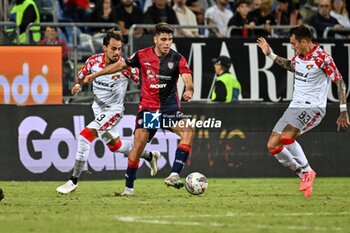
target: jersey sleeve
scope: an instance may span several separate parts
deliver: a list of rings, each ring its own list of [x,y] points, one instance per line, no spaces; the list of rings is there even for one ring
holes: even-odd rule
[[[139,55],[139,51],[136,51],[136,52],[132,54],[129,58],[125,60],[126,64],[131,67],[136,67],[140,68]]]
[[[298,55],[294,55],[291,60],[291,66],[293,69],[294,70],[295,70],[295,66],[296,62],[295,60],[297,56]]]
[[[326,53],[323,64],[323,68],[322,68],[327,75],[332,81],[332,82],[336,82],[338,80],[342,79],[342,76],[337,67],[332,57],[327,54]]]
[[[91,74],[91,68],[96,61],[95,62],[95,57],[93,56],[89,58],[88,59],[84,64],[83,68],[78,72],[78,78],[80,79],[84,79],[84,77],[90,74]]]
[[[179,62],[179,73],[182,74],[192,74],[192,72],[189,68],[187,64],[187,61],[186,60],[182,55],[181,58]]]
[[[136,83],[137,84],[139,84],[139,78],[140,80],[139,75],[140,77],[139,73],[139,69],[137,68],[133,68],[129,66],[129,67],[121,71],[122,74],[126,77],[130,79]]]
[[[316,65],[333,81],[331,82],[336,82],[337,80],[342,79],[342,76],[339,71],[332,57],[326,53],[325,52],[321,52],[320,54],[319,52],[315,58],[314,57]]]

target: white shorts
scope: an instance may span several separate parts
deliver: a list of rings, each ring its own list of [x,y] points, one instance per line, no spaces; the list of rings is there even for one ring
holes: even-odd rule
[[[122,118],[123,117],[124,109],[119,106],[115,108],[100,108],[97,104],[93,103],[92,108],[94,113],[95,119],[87,125],[87,129],[88,128],[96,129],[100,137],[101,136],[107,132],[112,135],[113,139],[119,137],[119,133],[116,127]]]
[[[317,126],[322,120],[325,115],[325,110],[321,108],[313,107],[311,107],[307,108],[304,107],[300,108],[287,108],[283,115],[282,116],[278,121],[273,129],[274,133],[275,132],[281,133],[287,125],[288,124],[292,125],[293,127],[298,128],[301,134],[306,132]]]

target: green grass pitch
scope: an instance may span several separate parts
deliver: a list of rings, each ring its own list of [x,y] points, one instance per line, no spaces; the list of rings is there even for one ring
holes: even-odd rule
[[[200,196],[191,196],[185,189],[179,190],[166,187],[163,183],[163,179],[137,179],[134,197],[115,197],[114,192],[123,190],[124,181],[81,181],[77,190],[69,195],[61,195],[56,193],[55,188],[63,182],[0,182],[0,187],[5,191],[5,197],[0,203],[0,233],[7,233],[45,232],[56,233],[80,232],[87,233],[109,232],[128,233],[188,233],[226,232],[230,233],[243,232],[257,233],[262,232],[322,232],[326,233],[341,232],[350,232],[350,178],[316,178],[314,185],[314,192],[312,197],[307,199],[298,191],[299,180],[295,178],[224,179],[208,178],[209,187],[206,193]]]

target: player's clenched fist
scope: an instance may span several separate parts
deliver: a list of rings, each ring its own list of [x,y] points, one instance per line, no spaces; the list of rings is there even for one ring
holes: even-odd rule
[[[80,84],[75,84],[72,89],[71,92],[73,95],[74,95],[79,92],[81,91],[81,87]]]
[[[185,101],[189,101],[190,103],[190,99],[191,100],[193,95],[193,91],[192,90],[188,90],[184,92],[183,97]]]

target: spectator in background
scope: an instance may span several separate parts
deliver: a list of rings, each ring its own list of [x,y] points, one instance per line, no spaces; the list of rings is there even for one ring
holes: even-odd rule
[[[20,35],[19,36],[19,42],[22,44],[26,43],[27,40],[26,31],[27,26],[31,23],[40,23],[40,15],[37,6],[33,0],[16,0],[11,10],[10,17],[10,21],[14,21],[19,28]],[[40,30],[40,26],[34,26],[30,28],[31,35],[30,41],[35,43],[39,42],[41,37]],[[14,36],[11,34],[15,33],[15,28],[10,28],[6,30],[7,35],[12,38]]]
[[[186,6],[186,0],[175,0],[175,4],[174,4],[173,8],[179,21],[180,25],[197,25],[197,22],[195,14]],[[181,30],[180,29],[179,34],[186,37],[198,37],[199,33],[198,28],[185,28]]]
[[[261,5],[260,8],[258,8],[249,12],[248,16],[249,22],[249,27],[252,28],[255,36],[266,36],[270,34],[271,26],[276,24],[274,16],[272,13],[272,4],[270,0],[264,0]],[[257,26],[263,26],[263,29],[253,29]]]
[[[330,15],[335,18],[336,18],[340,25],[344,27],[350,28],[350,22],[348,12],[345,7],[345,3],[344,0],[331,0],[331,10]]]
[[[241,92],[241,86],[239,82],[236,77],[235,77],[229,72],[232,62],[230,58],[226,56],[221,56],[214,60],[214,66],[216,75],[214,88],[211,94],[212,101],[222,102],[229,103],[236,101],[238,101],[238,98]]]
[[[143,15],[142,12],[139,7],[138,7],[134,4],[134,0],[121,0],[121,4],[116,10],[117,22],[122,33],[124,37],[125,42],[127,43],[128,41],[128,36],[130,27],[134,24],[141,24]],[[143,29],[141,28],[136,28],[134,32],[134,36],[139,37],[143,34]]]
[[[40,45],[57,45],[62,47],[62,67],[63,75],[62,73],[63,81],[62,79],[63,87],[63,95],[65,96],[69,95],[70,91],[70,83],[73,83],[74,79],[72,67],[71,67],[69,59],[69,54],[71,50],[65,41],[58,37],[58,35],[57,28],[52,26],[47,26],[44,31],[44,38],[37,44]]]
[[[148,8],[144,15],[143,22],[145,24],[157,24],[161,22],[178,25],[179,23],[175,11],[167,4],[167,0],[153,0],[153,5]],[[153,34],[154,30],[155,29],[149,29],[148,32]]]
[[[277,0],[278,4],[276,9],[274,13],[275,13],[275,18],[277,26],[278,25],[284,25],[297,26],[302,24],[303,22],[302,16],[296,8],[294,2],[291,0]]]
[[[69,18],[70,17],[75,22],[83,22],[87,21],[90,17],[91,11],[89,0],[66,0],[65,3],[66,12]]]
[[[340,29],[343,27],[339,24],[338,20],[330,15],[331,7],[331,5],[330,0],[319,0],[318,5],[318,12],[314,13],[308,20],[308,24],[312,26],[316,29],[318,38],[322,38],[324,30],[328,27],[332,27],[336,29]],[[327,35],[330,37],[334,37],[334,32],[333,34],[332,32]]]
[[[196,16],[197,24],[200,25],[204,25],[205,23],[204,17],[206,9],[210,7],[211,5],[208,3],[212,1],[200,0],[187,0],[186,3],[187,7],[193,11]],[[204,30],[203,29],[201,30],[200,28],[200,34],[202,35],[204,34]],[[215,4],[214,2],[213,4]]]
[[[249,0],[238,0],[236,4],[236,10],[234,14],[231,18],[228,23],[228,28],[231,26],[243,27],[239,29],[232,29],[230,35],[233,36],[240,36],[247,37],[249,33],[248,31],[248,27],[249,21],[247,17],[250,10],[249,4],[250,4]]]
[[[228,22],[233,15],[233,12],[226,8],[228,4],[228,0],[216,0],[216,5],[213,6],[209,8],[205,11],[205,24],[208,25],[216,25],[217,27],[218,28],[209,30],[210,32],[209,36],[210,35],[218,37],[225,37],[226,35]]]
[[[116,12],[112,4],[112,0],[97,0],[95,4],[94,10],[92,11],[91,16],[89,22],[98,23],[116,23],[117,21]],[[91,29],[91,33],[94,34],[100,32],[100,33],[104,33],[110,29],[112,27],[106,27],[102,28],[98,27],[92,27]]]
[[[111,0],[113,7],[116,8],[121,4],[121,0]]]
[[[294,26],[301,25],[303,22],[302,16],[298,10],[297,10],[293,0],[277,0],[277,6],[275,10],[274,9],[274,14],[276,22],[276,25]],[[278,29],[280,30],[275,30],[275,32],[278,36],[279,37],[289,37],[289,29]]]
[[[250,8],[251,6],[251,10],[255,10],[259,8],[260,8],[261,4],[262,4],[262,0],[252,0],[251,3]]]
[[[58,37],[58,35],[57,28],[53,26],[46,26],[44,32],[44,37],[42,40],[38,42],[38,45],[60,45],[62,48],[62,59],[64,60],[68,60],[68,57],[71,50],[67,44],[64,40]]]

